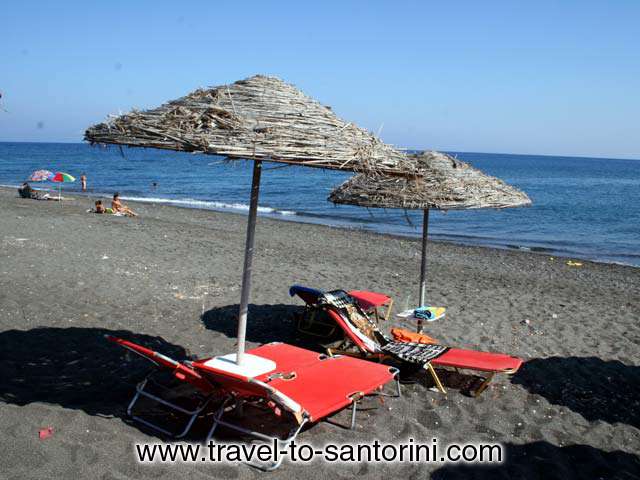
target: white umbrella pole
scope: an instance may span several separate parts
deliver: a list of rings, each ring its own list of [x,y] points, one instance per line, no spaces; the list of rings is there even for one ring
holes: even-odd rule
[[[419,306],[425,306],[426,286],[426,280],[427,266],[426,261],[428,233],[429,214],[429,210],[428,208],[424,210],[423,221],[422,253],[421,263],[420,280]]]
[[[257,213],[262,161],[254,160],[250,205],[247,231],[241,295],[241,299],[239,311],[238,328],[237,338],[238,342],[236,362],[238,365],[242,365],[245,349],[245,344],[247,317],[251,284],[252,264],[256,221]]]

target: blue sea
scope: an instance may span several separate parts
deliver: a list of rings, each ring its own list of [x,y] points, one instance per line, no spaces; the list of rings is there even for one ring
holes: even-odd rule
[[[524,190],[534,202],[531,207],[501,210],[430,212],[430,238],[466,244],[535,251],[553,255],[640,266],[640,161],[631,160],[457,152],[448,152],[482,170]],[[0,143],[0,185],[16,186],[37,169],[67,172],[77,177],[86,172],[89,184],[89,195],[97,197],[119,191],[124,199],[176,205],[180,207],[241,212],[247,212],[251,177],[251,161],[226,161],[220,157],[142,149],[110,147],[92,147],[86,144]],[[368,209],[346,206],[335,206],[326,200],[331,189],[349,177],[347,173],[299,167],[283,167],[278,164],[264,164],[259,214],[292,221],[307,222],[393,234],[420,237],[422,212],[412,211]],[[64,185],[64,191],[78,191],[81,186],[77,183]],[[42,188],[56,188],[43,183]]]

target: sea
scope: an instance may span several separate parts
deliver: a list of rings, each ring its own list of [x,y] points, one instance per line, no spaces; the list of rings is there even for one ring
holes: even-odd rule
[[[640,266],[640,160],[458,152],[447,152],[489,174],[500,178],[526,192],[532,200],[533,206],[500,210],[431,211],[429,227],[430,239],[457,243],[536,252],[547,255]],[[109,197],[117,190],[123,199],[188,208],[247,213],[252,171],[251,161],[230,161],[216,156],[134,148],[94,147],[81,143],[0,143],[0,185],[16,187],[36,169],[67,172],[79,178],[83,172],[88,176],[89,197]],[[265,163],[262,176],[259,215],[297,222],[312,223],[419,238],[422,233],[422,212],[334,205],[326,200],[332,189],[350,177],[348,173],[270,163]],[[79,193],[81,185],[77,182],[63,185],[63,193]],[[55,190],[57,186],[44,182],[34,187]]]

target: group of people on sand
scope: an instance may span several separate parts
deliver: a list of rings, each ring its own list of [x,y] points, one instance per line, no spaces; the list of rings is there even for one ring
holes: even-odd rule
[[[101,199],[95,202],[95,213],[100,214],[119,214],[132,217],[137,215],[135,212],[121,202],[119,193],[117,191],[113,196],[110,208],[105,207]]]
[[[99,214],[113,214],[133,217],[137,215],[132,209],[122,203],[120,198],[120,194],[117,191],[113,196],[111,203],[111,207],[106,207],[102,200],[95,200],[95,209],[90,211]],[[48,195],[48,193],[44,194],[32,188],[28,182],[24,182],[21,187],[18,188],[18,193],[21,198],[41,200],[59,200],[60,198]],[[83,172],[80,178],[82,191],[87,192],[87,176]],[[153,188],[157,186],[157,182],[153,182]]]

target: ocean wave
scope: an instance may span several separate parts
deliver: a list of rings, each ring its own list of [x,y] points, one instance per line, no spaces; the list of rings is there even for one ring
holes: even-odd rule
[[[189,208],[195,208],[215,210],[236,211],[249,211],[249,205],[242,203],[228,203],[216,201],[210,201],[194,199],[178,199],[159,197],[146,197],[122,196],[121,198],[124,200],[147,203],[154,203],[181,206]],[[258,206],[258,213],[265,214],[270,214],[288,216],[296,215],[297,212],[289,210],[282,210],[270,207]]]

